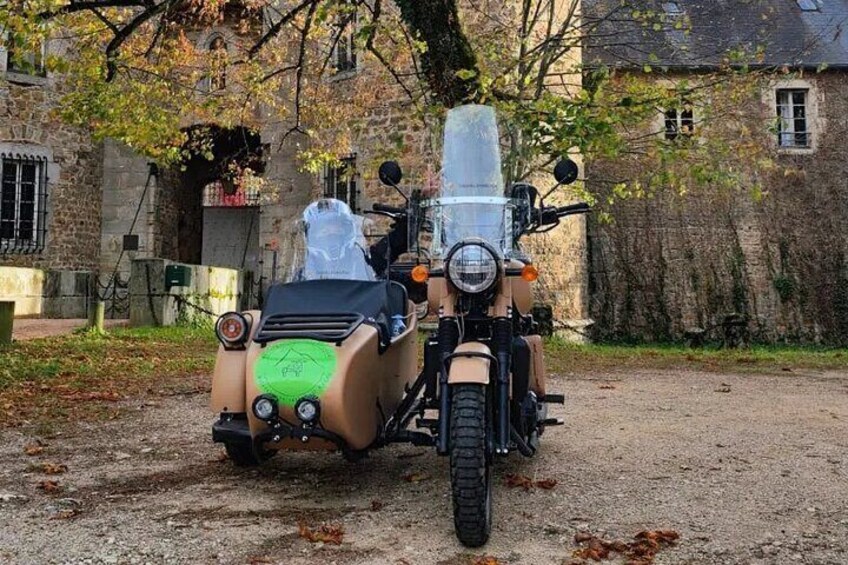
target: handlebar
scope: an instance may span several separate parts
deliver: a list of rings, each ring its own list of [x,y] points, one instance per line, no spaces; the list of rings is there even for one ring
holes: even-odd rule
[[[378,203],[374,203],[372,207],[373,211],[383,213],[398,215],[405,215],[408,211],[404,208],[395,207]]]
[[[577,203],[575,204],[556,208],[556,213],[558,217],[563,217],[565,216],[592,212],[591,211],[591,207],[586,203]]]
[[[538,226],[545,226],[557,224],[560,218],[571,215],[582,214],[591,212],[591,207],[585,203],[579,203],[561,207],[546,207],[536,210]]]

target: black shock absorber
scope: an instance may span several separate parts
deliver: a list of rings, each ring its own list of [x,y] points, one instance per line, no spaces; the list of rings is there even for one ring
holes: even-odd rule
[[[438,339],[440,351],[439,388],[439,430],[437,444],[437,453],[445,456],[448,452],[450,409],[450,393],[448,385],[448,368],[445,361],[455,350],[458,345],[459,337],[459,329],[456,318],[440,318],[438,330]]]
[[[498,362],[498,369],[496,395],[496,434],[495,441],[496,453],[503,455],[508,454],[510,437],[509,428],[510,422],[509,399],[509,373],[511,366],[511,351],[513,338],[511,320],[507,318],[498,318],[493,321],[492,340],[491,345]]]

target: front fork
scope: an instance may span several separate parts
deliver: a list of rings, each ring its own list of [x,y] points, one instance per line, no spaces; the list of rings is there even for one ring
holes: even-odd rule
[[[509,454],[510,434],[510,381],[511,353],[513,337],[511,321],[507,318],[497,318],[493,324],[491,346],[493,355],[497,361],[495,372],[494,398],[496,406],[494,428],[494,453],[501,455]],[[438,454],[447,455],[449,445],[450,393],[448,381],[448,359],[458,345],[459,335],[456,318],[442,318],[439,323],[438,338],[441,356],[441,364],[439,376],[439,425],[438,440],[436,445]]]

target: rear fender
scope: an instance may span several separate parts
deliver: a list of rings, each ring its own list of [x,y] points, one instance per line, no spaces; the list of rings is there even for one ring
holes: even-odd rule
[[[220,345],[217,353],[213,375],[210,407],[214,413],[243,413],[247,411],[245,396],[245,388],[247,349],[235,350],[229,350]],[[244,312],[251,325],[246,344],[250,344],[259,325],[261,314],[259,310]]]
[[[458,346],[453,352],[448,377],[448,384],[477,384],[488,385],[490,380],[491,360],[491,351],[486,345],[476,342],[468,342]]]

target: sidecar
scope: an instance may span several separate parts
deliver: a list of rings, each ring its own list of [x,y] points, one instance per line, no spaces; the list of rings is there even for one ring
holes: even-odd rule
[[[320,226],[314,218],[304,229],[305,257],[295,265],[292,281],[271,286],[262,311],[224,314],[215,326],[220,342],[212,384],[211,406],[220,417],[213,427],[213,440],[224,444],[231,459],[240,466],[257,465],[279,450],[336,450],[353,459],[379,442],[388,418],[395,413],[409,387],[417,378],[417,316],[404,286],[394,281],[378,280],[369,269],[359,232],[355,229],[354,244],[346,248],[318,238]],[[330,234],[350,243],[350,232]],[[338,230],[337,221],[329,229]]]
[[[395,282],[375,281],[321,280],[272,286],[264,310],[227,314],[218,322],[219,334],[237,337],[220,345],[212,383],[212,409],[221,415],[213,427],[213,439],[224,444],[233,462],[242,465],[258,464],[278,449],[338,450],[350,456],[374,444],[388,416],[394,412],[417,375],[417,320],[403,286]],[[399,335],[391,336],[391,322],[399,316],[409,321]]]

